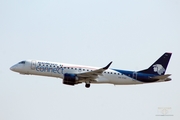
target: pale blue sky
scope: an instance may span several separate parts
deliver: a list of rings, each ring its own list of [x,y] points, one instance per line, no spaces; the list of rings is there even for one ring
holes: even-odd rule
[[[41,1],[37,0],[0,0],[0,38],[1,42],[0,47],[1,60],[0,79],[0,120],[85,120],[100,119],[107,120],[111,119],[116,120],[124,119],[129,120],[135,119],[158,120],[176,120],[180,119],[180,103],[180,79],[179,81],[180,51],[180,1],[176,0],[140,0],[136,1],[132,0],[127,1],[117,0],[106,1],[104,0],[75,0],[50,0],[52,1],[45,0]],[[29,59],[36,59],[59,62],[103,67],[111,61],[114,61],[110,68],[115,68],[131,70],[140,70],[149,67],[155,60],[161,56],[165,52],[172,52],[173,54],[167,72],[171,74],[172,82],[129,86],[114,86],[109,84],[101,85],[92,85],[90,89],[86,89],[83,84],[72,87],[62,84],[62,79],[34,76],[26,76],[15,73],[9,70],[12,65],[22,60]],[[158,107],[169,108],[168,114],[174,116],[156,116],[162,113]]]

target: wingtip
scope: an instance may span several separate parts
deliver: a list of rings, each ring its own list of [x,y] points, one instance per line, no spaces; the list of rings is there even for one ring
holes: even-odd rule
[[[108,65],[103,68],[104,69],[108,69],[110,65],[111,65],[113,61],[111,61]]]

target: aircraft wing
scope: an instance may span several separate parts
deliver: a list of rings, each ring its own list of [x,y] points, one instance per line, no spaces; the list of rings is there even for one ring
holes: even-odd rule
[[[77,77],[80,79],[78,80],[82,82],[87,81],[91,81],[95,80],[98,76],[98,75],[102,75],[103,71],[104,71],[109,68],[109,66],[113,63],[111,62],[106,66],[104,67],[93,71],[81,73],[77,74]]]
[[[167,78],[172,74],[165,74],[167,75],[162,75],[153,77],[150,79],[163,79]]]

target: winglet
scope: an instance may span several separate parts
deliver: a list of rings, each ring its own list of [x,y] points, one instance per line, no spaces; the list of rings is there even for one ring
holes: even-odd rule
[[[109,68],[109,67],[112,63],[112,60],[108,65],[103,68],[105,70]]]

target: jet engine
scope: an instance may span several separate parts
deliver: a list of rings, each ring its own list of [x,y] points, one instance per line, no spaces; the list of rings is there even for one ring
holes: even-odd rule
[[[78,78],[76,74],[71,74],[67,73],[65,74],[64,75],[63,84],[70,85],[74,85],[78,83]]]

